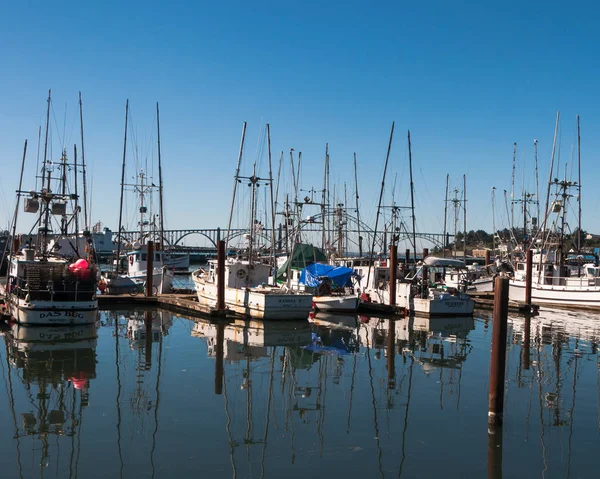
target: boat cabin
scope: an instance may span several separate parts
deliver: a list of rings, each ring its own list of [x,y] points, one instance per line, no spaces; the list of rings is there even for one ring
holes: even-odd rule
[[[235,262],[226,262],[225,267],[226,274],[225,277],[225,288],[239,289],[250,288],[268,285],[271,272],[271,266],[261,263],[255,263],[251,264],[247,261],[237,261]],[[217,261],[209,261],[208,282],[217,283],[217,276],[218,272]]]

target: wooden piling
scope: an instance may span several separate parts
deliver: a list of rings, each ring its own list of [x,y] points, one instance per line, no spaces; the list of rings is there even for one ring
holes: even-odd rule
[[[146,296],[148,297],[153,296],[153,274],[154,268],[153,264],[154,254],[154,245],[152,241],[147,241],[147,250],[146,273]]]
[[[490,250],[486,250],[485,253],[485,266],[489,266],[491,263],[491,254]]]
[[[505,277],[497,277],[495,280],[492,342],[490,376],[489,404],[488,413],[488,426],[491,431],[498,425],[502,423],[504,392],[506,351],[507,324],[508,310],[508,299],[509,279]]]
[[[423,261],[428,257],[429,253],[429,249],[427,248],[423,248],[422,255],[422,259]]]
[[[526,259],[526,279],[525,298],[525,302],[528,306],[532,306],[532,281],[533,273],[532,269],[533,261],[533,251],[530,249],[528,249]]]
[[[224,354],[224,336],[225,324],[219,324],[215,327],[217,328],[216,341],[216,348],[215,377],[215,395],[221,395],[223,390],[223,376],[224,370],[223,366]]]
[[[226,255],[225,246],[225,242],[223,239],[218,242],[217,259],[217,310],[221,311],[225,311],[225,261]]]
[[[396,305],[397,272],[398,263],[397,256],[397,247],[395,244],[391,244],[389,248],[390,248],[390,252],[389,269],[390,274],[389,289],[389,305],[394,306]]]

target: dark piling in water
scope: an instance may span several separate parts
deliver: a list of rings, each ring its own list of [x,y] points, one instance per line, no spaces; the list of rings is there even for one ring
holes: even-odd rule
[[[217,311],[225,311],[225,259],[226,255],[225,248],[225,241],[221,239],[218,243],[217,258]]]
[[[146,296],[148,297],[153,296],[153,272],[154,268],[153,264],[154,254],[154,245],[152,241],[147,241],[147,252],[146,275]]]
[[[533,259],[533,252],[530,248],[528,251],[527,249],[526,264],[526,281],[525,298],[525,302],[530,308],[532,304],[532,279],[533,273],[532,269]]]
[[[488,411],[488,423],[489,431],[493,431],[496,426],[502,423],[504,392],[507,330],[508,304],[508,297],[509,279],[505,277],[496,277],[495,284],[492,342],[490,374],[489,406]]]
[[[395,244],[391,244],[389,248],[390,248],[390,253],[389,270],[390,274],[389,289],[389,305],[394,306],[396,305],[396,298],[397,276],[397,269],[398,265],[397,254],[397,247]]]

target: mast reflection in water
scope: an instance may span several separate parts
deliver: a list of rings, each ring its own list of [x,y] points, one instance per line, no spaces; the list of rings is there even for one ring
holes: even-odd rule
[[[7,413],[0,416],[1,477],[195,477],[202,475],[229,478],[299,476],[319,474],[352,477],[475,477],[592,476],[596,474],[593,452],[600,439],[600,399],[598,357],[600,317],[546,311],[534,318],[509,317],[505,422],[499,437],[487,440],[487,396],[491,323],[490,317],[429,319],[412,318],[396,319],[318,314],[307,321],[285,322],[236,321],[218,324],[180,318],[163,311],[100,312],[99,328],[14,328],[4,331],[5,348],[0,352],[5,395],[0,395],[0,405]]]

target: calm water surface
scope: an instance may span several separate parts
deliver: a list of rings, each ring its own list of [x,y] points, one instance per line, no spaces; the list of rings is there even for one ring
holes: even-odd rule
[[[529,321],[510,317],[504,429],[489,441],[487,429],[488,374],[492,321],[485,317],[427,320],[413,317],[393,322],[368,317],[318,315],[314,322],[274,323],[242,322],[221,326],[181,318],[166,312],[112,311],[100,313],[97,328],[13,328],[3,332],[0,354],[0,478],[192,477],[258,478],[263,477],[492,477],[598,477],[600,465],[600,418],[598,350],[600,317],[564,312],[545,312]]]

